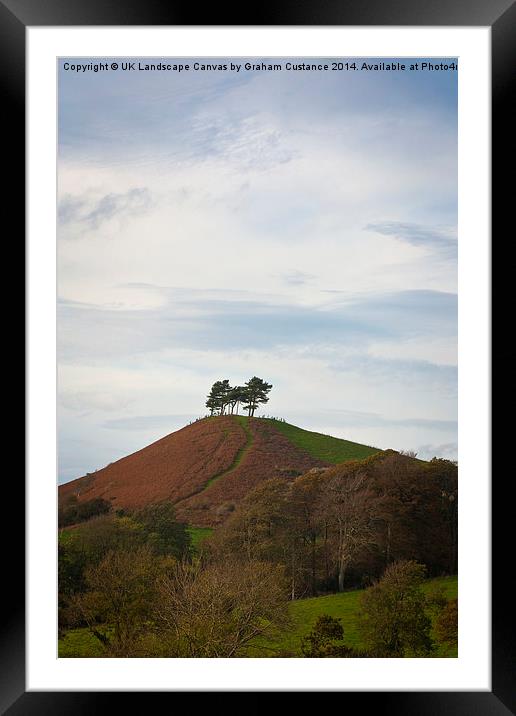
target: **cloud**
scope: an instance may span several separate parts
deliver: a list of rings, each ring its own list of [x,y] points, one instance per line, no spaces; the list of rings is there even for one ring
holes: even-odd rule
[[[387,221],[367,224],[364,230],[375,232],[386,236],[390,236],[414,246],[427,248],[434,251],[440,251],[450,256],[455,256],[457,252],[457,238],[455,229],[439,227],[432,227],[410,223],[394,221]]]
[[[413,417],[401,419],[373,413],[368,413],[353,411],[339,411],[338,415],[340,420],[346,419],[349,425],[358,425],[370,427],[390,426],[401,427],[409,427],[422,428],[431,430],[444,431],[457,430],[457,420],[442,420],[427,418],[419,418]]]
[[[90,230],[96,230],[105,222],[115,217],[134,217],[148,210],[152,204],[149,189],[144,188],[134,188],[124,193],[110,193],[96,199],[85,196],[81,197],[65,194],[58,205],[58,218],[61,225],[76,223],[82,224],[86,228]]]
[[[316,409],[305,413],[296,412],[297,419],[304,423],[308,420],[315,420],[331,424],[333,423],[341,428],[374,428],[381,427],[420,428],[433,431],[450,432],[456,431],[458,421],[416,417],[410,417],[401,419],[383,414],[345,409],[330,409],[323,411]]]
[[[116,411],[127,408],[132,402],[131,397],[118,395],[113,390],[101,392],[95,390],[91,391],[84,390],[80,391],[60,390],[59,403],[63,408],[74,411],[96,410],[103,411]]]
[[[172,431],[171,425],[175,427],[178,423],[183,424],[187,424],[192,418],[191,414],[175,414],[171,415],[156,415],[134,416],[123,418],[108,420],[103,423],[103,427],[114,430],[121,430],[142,431],[159,429],[164,431],[170,428],[169,432]]]
[[[192,126],[192,130],[199,138],[203,138],[204,155],[198,155],[197,159],[204,159],[211,156],[222,157],[231,165],[236,166],[240,172],[250,170],[265,170],[280,164],[288,162],[293,158],[294,152],[288,148],[287,140],[280,130],[273,125],[268,117],[260,114],[240,117],[229,117],[226,111],[222,114],[204,111],[195,117]]]
[[[296,286],[305,284],[313,279],[317,278],[315,275],[300,271],[291,271],[283,276],[284,281],[288,284]]]
[[[452,443],[438,444],[428,444],[422,445],[417,448],[417,453],[418,457],[425,460],[429,460],[435,457],[439,457],[456,461],[458,453],[458,446],[456,442],[450,442]]]
[[[351,346],[364,349],[373,341],[407,339],[415,336],[456,335],[456,295],[430,291],[401,292],[376,295],[344,301],[339,298],[319,306],[302,306],[294,304],[276,304],[250,300],[206,299],[198,291],[172,291],[162,306],[145,310],[128,310],[63,301],[59,302],[59,336],[60,358],[65,361],[119,356],[185,347],[201,350],[217,350],[222,348],[236,350],[255,348],[268,349],[284,346],[312,347],[319,351],[328,346]],[[76,325],[81,325],[81,332],[76,331]]]
[[[58,222],[62,225],[68,224],[79,220],[86,204],[85,199],[70,195],[71,194],[66,194],[59,202],[57,211],[58,217]]]

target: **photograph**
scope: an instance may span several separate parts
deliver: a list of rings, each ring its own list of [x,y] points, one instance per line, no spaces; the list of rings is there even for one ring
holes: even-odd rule
[[[57,460],[58,658],[235,658],[458,659],[458,645],[458,431],[458,57],[238,57],[60,56],[57,60]]]

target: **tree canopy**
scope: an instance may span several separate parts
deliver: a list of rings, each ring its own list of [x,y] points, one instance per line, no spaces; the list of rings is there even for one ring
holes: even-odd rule
[[[269,399],[268,395],[273,386],[257,376],[253,376],[242,386],[231,386],[228,379],[218,380],[213,384],[205,404],[210,411],[210,415],[238,414],[239,406],[242,405],[243,410],[247,411],[250,417],[253,417],[255,412],[261,404],[267,403]]]

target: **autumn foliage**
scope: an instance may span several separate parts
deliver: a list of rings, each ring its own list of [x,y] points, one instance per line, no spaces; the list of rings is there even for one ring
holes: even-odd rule
[[[274,478],[263,482],[243,499],[238,508],[216,532],[211,542],[211,548],[223,555],[240,555],[249,559],[260,559],[283,564],[290,579],[292,599],[353,586],[369,586],[393,561],[415,560],[426,564],[429,575],[453,573],[456,568],[456,464],[439,460],[426,463],[393,452],[328,468],[316,468],[295,479]]]

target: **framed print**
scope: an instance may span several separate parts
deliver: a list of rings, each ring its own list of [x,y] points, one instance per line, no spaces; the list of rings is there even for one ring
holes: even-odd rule
[[[490,181],[511,161],[505,143],[513,117],[506,107],[514,64],[514,5],[501,2],[473,10],[452,2],[417,8],[410,4],[264,10],[256,20],[207,15],[192,25],[189,11],[128,3],[107,5],[13,2],[1,3],[3,70],[11,138],[27,148],[26,177],[18,156],[11,166],[14,203],[26,178],[28,445],[26,491],[11,501],[26,505],[26,612],[22,613],[23,556],[12,549],[12,605],[2,641],[2,707],[10,714],[102,710],[116,691],[141,699],[157,692],[338,691],[346,699],[380,699],[398,713],[515,713],[512,640],[503,547],[508,542],[506,507],[491,479],[490,295],[491,223],[499,236],[510,187]],[[509,283],[503,275],[497,284],[500,315]]]

